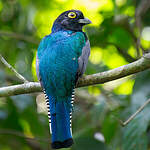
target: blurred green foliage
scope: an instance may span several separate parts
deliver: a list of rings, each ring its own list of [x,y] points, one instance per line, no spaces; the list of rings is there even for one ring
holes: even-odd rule
[[[139,32],[136,23],[135,13],[137,9],[141,4],[142,0],[35,0],[0,0],[0,52],[7,61],[15,67],[17,71],[30,81],[37,81],[35,70],[35,63],[36,49],[41,38],[50,33],[53,22],[60,13],[69,9],[79,9],[94,23],[84,29],[87,33],[91,43],[91,54],[86,74],[91,74],[115,68],[132,62],[138,58],[141,53],[141,49],[137,50],[137,43]],[[77,93],[73,117],[73,136],[76,142],[70,150],[142,150],[146,150],[150,148],[150,116],[149,105],[130,122],[124,129],[115,118],[119,118],[125,120],[141,106],[150,96],[150,75],[149,71],[144,71],[135,76],[131,76],[101,85],[93,86],[77,89]],[[34,94],[24,95],[0,98],[0,150],[50,150],[50,138],[48,120],[43,95]],[[150,49],[150,9],[148,9],[141,21],[142,26],[141,43],[144,49]],[[13,73],[0,62],[0,87],[17,84],[20,83]]]

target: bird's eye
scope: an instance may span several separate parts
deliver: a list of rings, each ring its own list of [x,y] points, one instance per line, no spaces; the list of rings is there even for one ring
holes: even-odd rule
[[[76,13],[72,12],[70,12],[69,14],[68,12],[68,17],[71,18],[76,18]]]

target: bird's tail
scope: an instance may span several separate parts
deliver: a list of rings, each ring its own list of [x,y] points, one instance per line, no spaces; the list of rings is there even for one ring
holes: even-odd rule
[[[56,113],[52,114],[51,116],[51,120],[52,136],[52,148],[65,148],[69,147],[73,144],[72,133],[70,126],[70,112],[69,112],[67,107],[68,107],[66,103],[62,101],[56,103]]]
[[[52,136],[52,145],[51,143],[52,148],[57,149],[61,148],[65,148],[70,147],[73,143],[72,135],[71,122],[71,117],[72,113],[71,111],[72,107],[71,105],[72,101],[70,100],[59,100],[56,102],[52,104],[53,103],[49,103],[49,99],[51,102],[55,99],[53,99],[49,97],[48,96],[46,101],[49,106],[48,108],[49,108],[48,112],[50,124],[50,128]],[[50,111],[51,109],[51,115],[50,113],[49,109]],[[71,98],[72,97],[68,98],[71,99]]]

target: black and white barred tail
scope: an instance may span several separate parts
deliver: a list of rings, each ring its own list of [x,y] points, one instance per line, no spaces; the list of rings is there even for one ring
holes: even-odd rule
[[[50,109],[49,98],[46,93],[45,90],[43,90],[44,94],[47,107],[48,115],[49,125],[50,129],[50,133],[52,134],[51,125],[51,118]],[[72,114],[74,101],[75,93],[75,89],[73,89],[71,99],[71,105],[70,118],[70,130],[72,134]]]
[[[75,89],[73,89],[71,99],[71,105],[70,118],[70,130],[72,134],[72,114],[74,101],[75,93]]]
[[[47,107],[48,115],[49,124],[50,130],[51,135],[52,134],[51,125],[51,119],[50,108],[49,99],[45,91],[46,90],[43,90],[44,94]]]

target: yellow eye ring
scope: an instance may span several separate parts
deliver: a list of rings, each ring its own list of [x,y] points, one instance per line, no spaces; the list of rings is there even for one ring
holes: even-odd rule
[[[68,12],[68,17],[71,18],[76,18],[76,13],[72,12],[70,12],[69,14]]]

